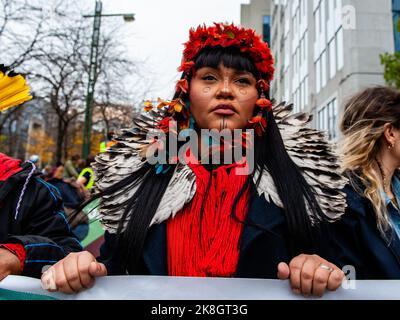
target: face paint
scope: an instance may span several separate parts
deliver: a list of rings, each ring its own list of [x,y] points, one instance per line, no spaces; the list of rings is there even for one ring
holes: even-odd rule
[[[226,116],[222,116],[220,123],[220,131],[224,130],[225,128],[226,130]]]
[[[225,78],[224,81],[224,86],[223,91],[225,92],[229,92],[229,79]]]
[[[214,128],[218,130],[231,129],[240,129],[246,127],[249,119],[253,116],[254,107],[258,98],[258,94],[256,84],[257,82],[253,75],[245,75],[239,70],[225,67],[221,64],[218,68],[204,67],[197,70],[196,75],[191,79],[189,91],[190,109],[198,127],[202,129],[210,129]],[[225,112],[215,111],[218,105],[230,105],[233,112]],[[247,81],[242,81],[242,79],[247,79]]]

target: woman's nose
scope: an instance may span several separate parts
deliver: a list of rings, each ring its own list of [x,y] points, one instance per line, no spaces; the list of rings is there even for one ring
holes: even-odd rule
[[[233,96],[233,93],[230,84],[228,80],[224,80],[220,85],[218,92],[217,91],[217,96],[223,98],[229,98]]]

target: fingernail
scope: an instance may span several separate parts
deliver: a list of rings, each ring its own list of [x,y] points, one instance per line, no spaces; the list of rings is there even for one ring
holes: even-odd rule
[[[296,288],[292,288],[293,293],[297,295],[300,294],[300,290]]]
[[[54,276],[52,271],[49,271],[50,269],[49,270],[45,272],[42,276],[41,283],[41,287],[45,290],[56,290],[57,288],[55,282]]]

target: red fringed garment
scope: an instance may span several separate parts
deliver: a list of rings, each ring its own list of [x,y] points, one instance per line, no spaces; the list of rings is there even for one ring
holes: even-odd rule
[[[244,224],[232,217],[232,210],[234,201],[249,175],[238,175],[236,169],[243,169],[244,164],[235,164],[222,166],[210,172],[200,164],[188,163],[196,176],[196,192],[194,198],[175,217],[168,220],[167,225],[167,240],[168,274],[172,276],[217,277],[230,277],[235,274],[239,256],[239,241]],[[240,221],[244,221],[248,210],[247,204],[249,196],[248,188],[238,201],[235,213]],[[200,211],[204,202],[204,212]],[[209,179],[212,180],[208,187]]]

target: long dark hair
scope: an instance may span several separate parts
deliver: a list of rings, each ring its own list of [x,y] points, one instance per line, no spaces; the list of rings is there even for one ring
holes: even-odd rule
[[[318,232],[318,225],[313,226],[307,212],[307,206],[313,215],[322,219],[323,215],[314,195],[312,188],[308,185],[296,164],[291,159],[286,151],[277,125],[271,111],[265,114],[268,124],[265,134],[261,137],[257,137],[255,141],[255,154],[256,170],[268,170],[272,177],[279,195],[283,204],[289,232],[292,252],[294,254],[307,251],[312,251],[315,240],[315,236]],[[157,174],[153,166],[145,165],[142,169],[124,180],[104,191],[97,196],[109,195],[119,191],[121,186],[132,185],[140,185],[138,190],[128,202],[118,228],[118,247],[123,250],[126,257],[126,268],[129,273],[134,273],[138,261],[141,256],[147,233],[152,219],[165,192],[174,170],[170,170],[165,174]],[[217,68],[221,62],[226,67],[251,72],[258,80],[261,77],[249,56],[243,53],[237,48],[233,47],[228,48],[214,47],[204,49],[196,59],[195,70],[206,66]],[[235,209],[239,199],[249,186],[254,192],[256,185],[253,184],[253,177],[249,176],[247,182],[236,198],[232,214],[235,218]],[[251,205],[249,200],[248,208]]]

